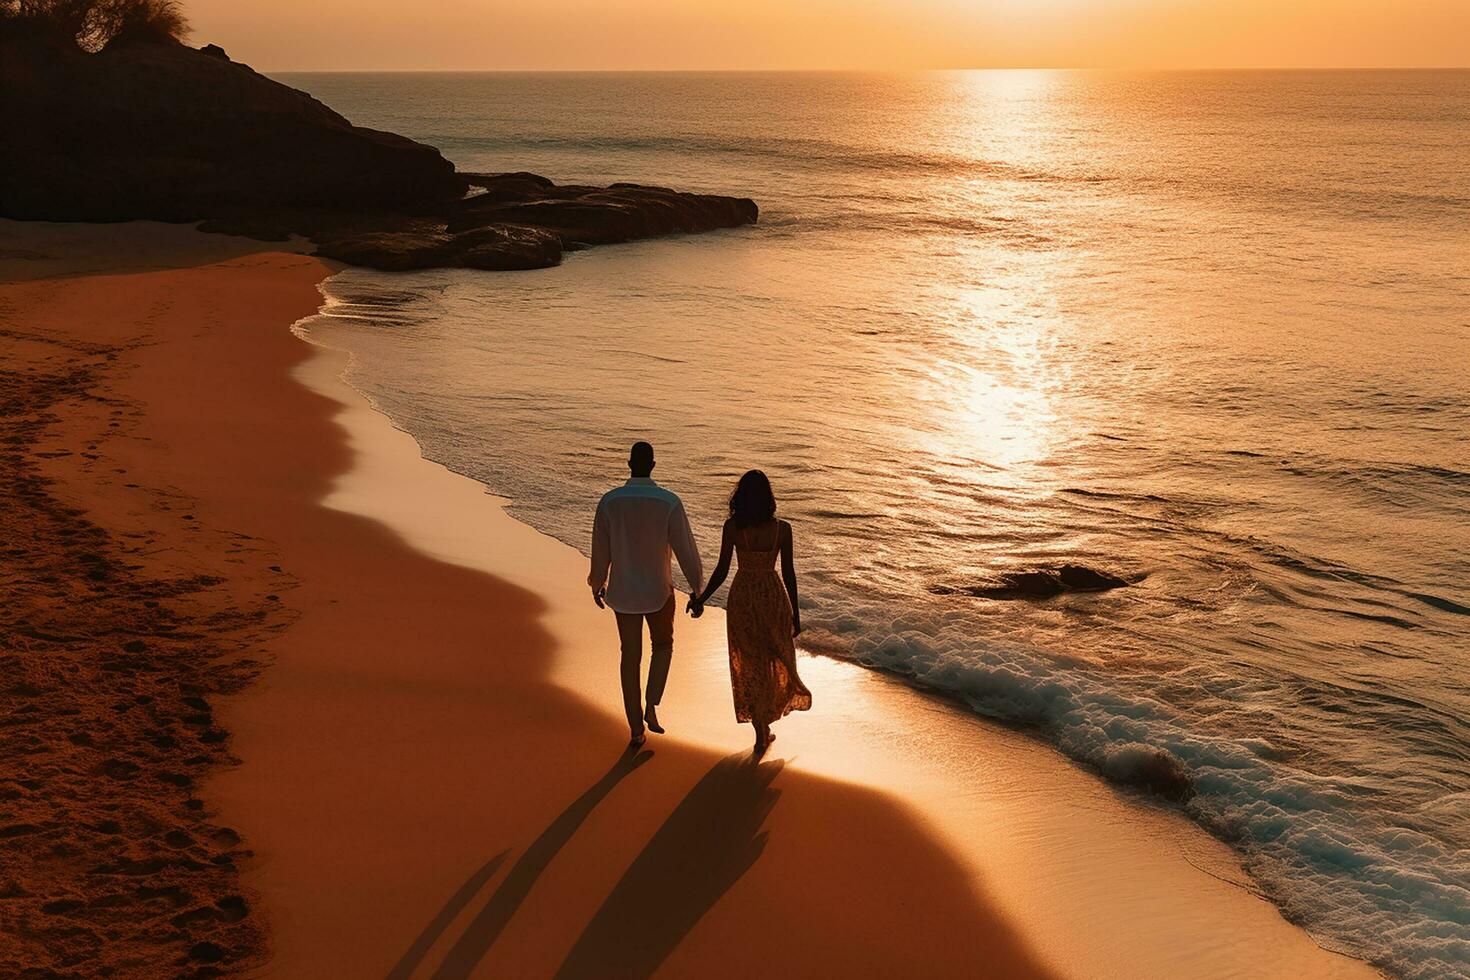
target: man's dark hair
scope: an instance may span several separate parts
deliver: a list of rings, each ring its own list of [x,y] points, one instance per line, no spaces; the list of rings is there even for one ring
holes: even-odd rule
[[[645,477],[649,476],[654,466],[654,453],[652,445],[645,441],[640,441],[633,444],[629,458],[629,467],[633,477]]]

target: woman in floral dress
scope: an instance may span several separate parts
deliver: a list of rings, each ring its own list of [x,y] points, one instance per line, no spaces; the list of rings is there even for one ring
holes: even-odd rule
[[[727,637],[736,720],[754,724],[756,753],[762,753],[774,738],[769,726],[793,710],[809,710],[812,696],[797,674],[794,639],[801,631],[790,523],[776,519],[776,500],[765,473],[753,469],[740,478],[729,502],[729,519],[725,522],[719,560],[702,595],[690,599],[690,611],[697,616],[728,575],[732,554],[738,555],[738,566],[727,600]],[[779,556],[781,565],[779,577],[775,567]]]

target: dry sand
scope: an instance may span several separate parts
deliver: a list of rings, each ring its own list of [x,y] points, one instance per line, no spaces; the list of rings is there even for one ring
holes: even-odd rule
[[[1323,951],[1242,886],[1230,853],[1177,816],[1116,792],[1041,746],[844,663],[804,659],[816,709],[781,723],[771,755],[756,764],[731,716],[718,612],[677,624],[674,674],[662,716],[671,734],[625,754],[612,623],[585,595],[581,556],[511,520],[481,487],[420,459],[416,447],[339,380],[344,356],[313,347],[286,329],[320,303],[315,284],[331,271],[318,260],[164,226],[0,226],[0,340],[6,352],[5,526],[4,738],[0,927],[13,938],[0,972],[22,965],[163,976],[209,965],[283,977],[458,976],[1373,976],[1362,964]]]

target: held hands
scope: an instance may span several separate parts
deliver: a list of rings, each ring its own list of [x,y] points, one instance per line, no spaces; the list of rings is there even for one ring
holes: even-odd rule
[[[696,619],[700,618],[704,610],[704,604],[699,597],[691,595],[686,604],[686,611],[692,618]],[[799,617],[794,617],[792,637],[799,636],[802,631],[802,625]],[[599,598],[599,606],[601,606],[601,602]]]
[[[592,590],[592,597],[597,607],[600,609],[606,608],[605,603],[605,588],[600,588]]]

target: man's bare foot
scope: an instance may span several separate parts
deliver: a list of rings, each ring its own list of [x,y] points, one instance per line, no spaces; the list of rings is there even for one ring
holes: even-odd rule
[[[644,719],[648,729],[657,734],[664,734],[665,731],[658,721],[656,713],[656,706],[652,705],[648,705],[645,712]]]
[[[637,748],[642,746],[646,741],[646,735],[642,733],[634,734],[630,739],[629,746],[632,748]]]

